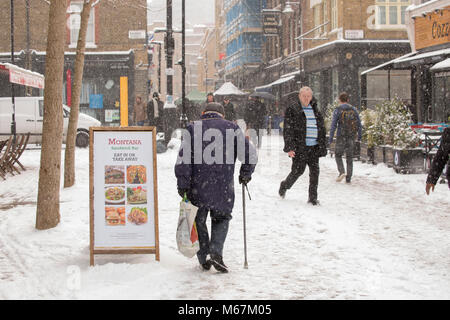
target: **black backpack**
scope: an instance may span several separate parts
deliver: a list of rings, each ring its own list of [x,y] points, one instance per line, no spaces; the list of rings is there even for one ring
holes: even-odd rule
[[[343,109],[341,113],[339,123],[340,121],[340,134],[345,137],[350,138],[355,138],[357,134],[358,130],[358,118],[356,112],[353,108],[345,108],[347,109]]]

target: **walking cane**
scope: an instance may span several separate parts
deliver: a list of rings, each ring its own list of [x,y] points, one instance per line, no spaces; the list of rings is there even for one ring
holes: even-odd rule
[[[242,186],[242,190],[243,208],[243,223],[244,241],[244,257],[245,255],[244,268],[247,269],[248,269],[247,255],[247,250],[246,231],[246,222],[245,203],[245,188],[247,188],[247,193],[248,191],[248,189],[247,184],[243,183]],[[251,201],[250,195],[249,193],[249,198]]]

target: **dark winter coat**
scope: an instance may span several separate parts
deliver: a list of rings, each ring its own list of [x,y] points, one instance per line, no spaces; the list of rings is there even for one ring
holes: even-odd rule
[[[284,127],[283,133],[285,145],[283,150],[286,152],[295,151],[296,154],[304,154],[306,149],[306,126],[307,128],[306,116],[303,110],[301,103],[298,98],[289,101],[289,104],[285,112]],[[318,157],[326,156],[327,152],[326,145],[326,131],[323,118],[317,107],[317,103],[314,97],[310,104],[313,109],[316,119],[318,131]]]
[[[261,102],[255,99],[252,99],[247,103],[244,116],[244,120],[246,123],[248,127],[256,129],[261,128],[263,128],[266,114],[267,113],[265,105]]]
[[[228,104],[226,104],[224,103],[223,105],[225,113],[225,119],[230,121],[234,121],[236,120],[236,116],[234,106],[230,101]]]
[[[148,103],[147,106],[147,115],[149,122],[150,126],[157,126],[158,130],[158,131],[162,130],[162,125],[163,111],[164,113],[163,106],[164,106],[163,102],[158,99],[157,101],[158,105],[158,116],[159,117],[155,118],[154,106],[154,102],[152,98]]]
[[[234,189],[234,174],[236,157],[242,162],[239,174],[243,177],[251,177],[256,165],[257,158],[255,148],[244,136],[239,126],[232,122],[224,119],[217,112],[203,114],[200,120],[192,123],[187,126],[187,132],[191,135],[183,138],[183,142],[180,148],[179,155],[175,169],[175,174],[177,178],[177,185],[179,189],[188,189],[187,197],[196,206],[220,211],[224,213],[231,213],[234,205],[235,194]],[[215,129],[216,133],[220,132],[223,138],[223,148],[213,148],[212,144],[216,139],[204,137],[205,133],[209,129]],[[233,150],[229,150],[226,142],[227,130],[231,130],[236,133],[233,139]],[[215,156],[216,161],[209,162],[206,157],[201,156],[199,163],[197,165],[195,159],[201,151],[201,155],[207,154]],[[245,146],[245,152],[238,152],[240,144]],[[232,163],[227,163],[227,153],[231,154]],[[215,135],[213,130],[207,132]]]
[[[436,154],[433,159],[429,173],[427,179],[427,183],[431,183],[435,186],[445,166],[449,159],[450,147],[450,127],[446,127],[441,138],[440,146]],[[450,170],[448,167],[446,172],[448,183],[450,189]]]

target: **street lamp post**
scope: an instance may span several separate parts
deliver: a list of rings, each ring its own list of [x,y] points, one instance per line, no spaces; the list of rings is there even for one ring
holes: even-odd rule
[[[182,128],[186,128],[187,122],[188,121],[186,113],[186,102],[185,104],[186,96],[186,71],[185,50],[185,0],[182,0],[182,61],[181,65],[182,69],[182,112],[180,122],[181,122],[181,126]]]
[[[15,85],[12,81],[11,84],[11,97],[13,110],[12,117],[11,128],[11,132],[13,136],[13,141],[15,144],[16,140],[16,131],[15,110]],[[10,4],[11,22],[11,63],[14,64],[14,11],[14,0],[11,0]]]
[[[162,46],[163,42],[159,41],[152,41],[151,44],[154,45],[158,45],[159,48],[158,53],[158,89],[158,93],[161,93],[161,60]]]

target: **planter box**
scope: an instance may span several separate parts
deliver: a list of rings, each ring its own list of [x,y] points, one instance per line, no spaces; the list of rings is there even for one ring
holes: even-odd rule
[[[384,163],[384,156],[385,158],[384,151],[384,146],[374,146],[373,153],[374,153],[373,162],[375,164]]]
[[[373,147],[371,147],[369,148],[367,144],[361,142],[360,145],[360,158],[362,162],[374,163],[373,162],[373,158],[374,154],[373,151]]]
[[[418,148],[413,149],[393,149],[394,163],[394,167],[393,165],[394,170],[398,173],[411,173],[420,172],[424,171],[424,157],[423,150]]]
[[[394,150],[392,146],[384,146],[384,163],[389,167],[393,167],[394,165]]]

